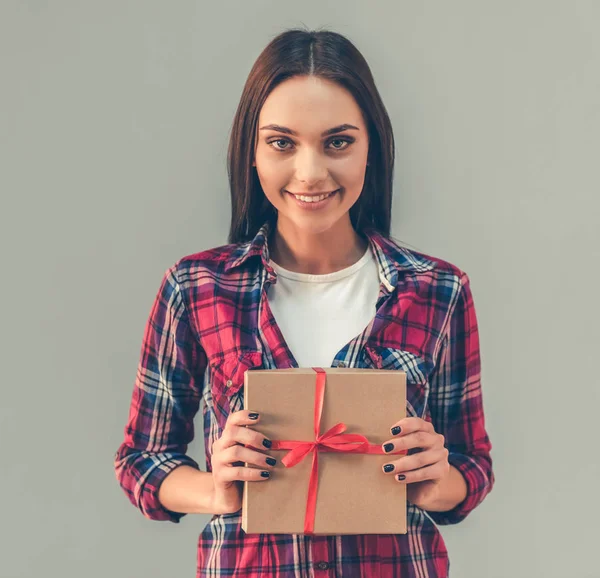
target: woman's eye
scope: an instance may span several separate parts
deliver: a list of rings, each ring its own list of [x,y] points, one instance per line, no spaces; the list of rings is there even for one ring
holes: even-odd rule
[[[335,138],[328,141],[332,149],[338,151],[345,150],[353,141],[353,139],[347,138]],[[287,144],[291,144],[289,140],[285,139],[276,139],[267,143],[277,151],[284,152],[291,149],[285,146]],[[282,144],[283,142],[283,146],[279,146]]]
[[[344,148],[348,148],[343,146],[344,143],[349,144],[350,144],[348,140],[346,139],[341,139],[337,138],[339,139],[332,139],[334,140],[330,141],[330,144],[332,144],[336,142],[338,143],[342,143],[342,146],[334,146],[333,148],[337,150],[341,150]]]
[[[290,142],[284,139],[278,139],[273,141],[272,142],[271,140],[269,144],[280,143],[286,143]],[[287,149],[276,146],[275,148],[278,150],[287,150]]]

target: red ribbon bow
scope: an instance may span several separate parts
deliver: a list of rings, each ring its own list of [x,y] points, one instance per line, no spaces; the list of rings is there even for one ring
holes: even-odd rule
[[[346,424],[339,422],[322,435],[319,433],[323,408],[326,379],[326,373],[323,368],[311,368],[317,373],[314,412],[314,423],[315,441],[272,440],[272,450],[290,450],[281,461],[285,467],[292,467],[302,461],[309,453],[313,454],[304,527],[304,534],[313,534],[315,518],[318,480],[318,452],[336,452],[387,455],[379,444],[371,444],[367,438],[358,434],[342,434],[347,428]],[[405,450],[395,454],[406,454]]]

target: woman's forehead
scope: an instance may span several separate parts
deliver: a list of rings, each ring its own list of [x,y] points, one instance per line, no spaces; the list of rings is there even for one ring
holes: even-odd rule
[[[333,127],[346,124],[354,126],[360,129],[364,128],[364,124],[361,111],[351,93],[336,83],[327,80],[310,77],[295,77],[285,81],[279,85],[270,93],[261,109],[259,117],[259,128],[268,125],[279,125],[290,129],[300,135],[313,136],[315,132],[321,137],[321,133]]]

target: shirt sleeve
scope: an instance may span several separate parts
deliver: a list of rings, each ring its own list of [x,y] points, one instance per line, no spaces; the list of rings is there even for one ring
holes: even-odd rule
[[[477,506],[481,503],[494,486],[491,454],[491,444],[485,428],[481,383],[481,368],[477,320],[468,276],[462,272],[457,297],[447,325],[439,355],[439,361],[431,377],[430,408],[433,424],[437,432],[444,435],[449,453],[448,461],[464,476],[467,487],[467,498],[450,511],[442,512],[427,511],[428,515],[439,525],[455,524],[461,521]]]
[[[124,438],[114,457],[114,466],[117,479],[128,498],[148,519],[178,522],[185,514],[166,510],[158,501],[158,490],[165,477],[178,466],[185,464],[199,469],[197,462],[185,454],[188,445],[194,438],[193,419],[199,408],[201,393],[201,382],[206,365],[206,357],[192,330],[184,299],[176,277],[176,264],[164,274],[145,326],[141,350]]]

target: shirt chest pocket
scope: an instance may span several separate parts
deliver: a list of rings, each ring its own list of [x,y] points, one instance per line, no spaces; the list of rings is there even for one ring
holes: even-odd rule
[[[262,352],[254,350],[239,350],[235,349],[214,357],[209,363],[211,372],[210,383],[211,392],[216,416],[220,426],[224,428],[228,415],[233,411],[240,411],[243,407],[243,395],[244,375],[247,370],[262,368]]]
[[[365,365],[374,369],[399,370],[406,372],[406,386],[407,394],[406,417],[417,417],[431,421],[428,403],[429,392],[430,388],[428,379],[429,369],[425,359],[411,352],[396,348],[365,345]]]

